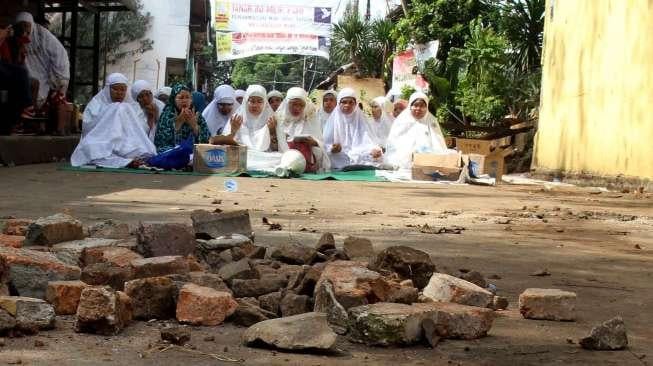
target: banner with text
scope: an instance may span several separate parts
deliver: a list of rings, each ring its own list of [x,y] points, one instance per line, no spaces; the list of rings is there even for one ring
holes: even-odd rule
[[[309,6],[304,0],[281,0],[277,3],[272,4],[268,1],[258,0],[214,0],[213,5],[216,34],[217,56],[220,61],[236,59],[265,53],[282,54],[296,54],[317,56],[328,58],[329,52],[332,23],[332,13],[336,4],[334,0],[327,0],[311,1]]]
[[[401,94],[401,91],[404,86],[409,86],[419,91],[428,91],[429,86],[427,82],[421,75],[417,73],[417,63],[414,50],[409,48],[408,50],[398,53],[393,60],[393,72],[391,92],[392,94],[397,95]]]

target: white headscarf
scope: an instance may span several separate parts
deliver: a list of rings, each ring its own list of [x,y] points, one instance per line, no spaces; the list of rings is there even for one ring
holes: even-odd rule
[[[153,102],[156,107],[157,113],[156,111],[154,125],[151,129],[147,122],[147,117],[144,113],[146,130],[148,134],[150,140],[154,141],[158,119],[162,112],[165,106],[165,103],[153,97]],[[146,91],[154,92],[151,86],[148,81],[142,80],[138,80],[134,82],[131,88],[131,95],[134,101],[138,103],[138,97],[142,91]]]
[[[112,102],[110,94],[110,86],[117,84],[127,84],[127,78],[121,74],[115,73],[108,76],[104,88],[97,94],[93,98],[84,111],[83,120],[83,131],[81,140],[71,157],[71,165],[76,166],[91,164],[113,168],[124,167],[137,158],[146,158],[156,154],[156,149],[143,127],[144,114],[139,105],[133,101],[128,89],[123,102]]]
[[[157,97],[161,95],[165,95],[169,97],[171,95],[172,89],[171,87],[165,86],[163,87],[161,87],[156,95]]]
[[[283,99],[284,99],[284,97],[282,93],[280,91],[276,90],[270,90],[272,91],[268,92],[267,97],[268,100],[273,97],[277,97]]]
[[[448,149],[439,125],[435,117],[429,111],[422,119],[417,119],[412,115],[410,106],[418,100],[423,100],[428,105],[428,98],[424,93],[416,92],[411,95],[409,102],[409,107],[404,110],[394,121],[388,138],[385,159],[386,163],[395,167],[404,168],[410,168],[412,165],[412,157],[413,153],[423,153],[446,154],[456,152]]]
[[[372,116],[368,121],[369,132],[372,139],[376,144],[383,147],[386,145],[386,141],[391,128],[393,119],[392,114],[393,107],[392,103],[388,101],[386,97],[380,96],[372,100],[371,105],[380,107],[382,111],[381,117],[377,120]]]
[[[228,122],[230,117],[233,115],[240,105],[236,102],[234,88],[227,84],[218,86],[214,91],[213,99],[204,110],[202,114],[208,127],[212,137],[223,129]],[[232,111],[227,115],[223,115],[218,109],[218,104],[232,104]]]
[[[19,12],[16,17],[16,22],[26,22],[31,23],[32,27],[30,38],[30,43],[26,44],[27,58],[26,56],[25,65],[31,77],[39,81],[39,86],[37,102],[39,106],[43,104],[47,98],[50,90],[59,90],[65,93],[70,77],[70,65],[67,51],[58,39],[48,30],[44,27],[34,22],[33,17],[30,13],[24,12]]]
[[[356,103],[352,112],[348,115],[343,113],[340,106],[341,100],[348,97],[357,100],[355,91],[350,88],[344,88],[338,95],[338,105],[331,114],[328,120],[325,128],[324,141],[327,151],[331,151],[333,144],[341,144],[341,153],[347,155],[348,159],[347,165],[356,165],[361,164],[368,165],[372,165],[373,161],[370,155],[373,149],[380,147],[372,141],[369,135],[366,119],[362,112]],[[335,163],[336,168],[341,168],[340,164]],[[335,164],[332,158],[332,165]]]
[[[245,93],[242,105],[238,109],[235,114],[243,116],[243,124],[234,137],[236,141],[258,151],[267,151],[270,146],[270,134],[267,125],[268,120],[274,113],[266,98],[267,94],[265,88],[260,85],[250,85]],[[251,113],[248,108],[248,100],[252,97],[260,97],[263,101],[263,108],[260,114],[256,116]],[[231,132],[231,125],[227,123],[223,131],[223,135],[229,135]]]
[[[235,98],[243,97],[243,102],[245,99],[246,91],[241,89],[237,89],[236,91],[235,89]],[[266,99],[265,95],[263,98]],[[249,91],[249,88],[248,89]]]
[[[324,109],[323,103],[318,112],[318,120],[320,121],[321,127],[323,130],[325,126],[328,119],[332,113],[333,111],[331,113],[327,113]],[[323,98],[327,95],[331,95],[335,98],[337,98],[337,93],[333,90],[328,90],[323,94],[322,98]]]

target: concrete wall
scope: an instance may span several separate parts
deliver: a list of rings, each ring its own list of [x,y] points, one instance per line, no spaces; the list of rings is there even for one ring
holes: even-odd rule
[[[541,171],[551,170],[574,174],[582,173],[606,177],[622,175],[647,179],[653,178],[653,43],[650,38],[653,33],[653,0],[547,0],[540,118],[532,167]]]
[[[188,55],[190,44],[189,19],[190,15],[190,0],[142,0],[143,12],[149,12],[153,18],[147,37],[154,41],[153,50],[137,56],[128,56],[115,65],[107,65],[108,72],[120,72],[126,75],[131,82],[135,80],[142,79],[149,81],[155,87],[161,88],[165,84],[166,58],[186,59]],[[125,49],[136,48],[133,44],[124,45]]]

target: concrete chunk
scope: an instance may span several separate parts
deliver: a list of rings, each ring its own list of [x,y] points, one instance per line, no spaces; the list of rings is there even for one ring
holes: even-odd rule
[[[550,289],[528,288],[519,296],[519,306],[520,312],[524,318],[533,319],[563,321],[571,321],[575,320],[576,293],[554,289]]]

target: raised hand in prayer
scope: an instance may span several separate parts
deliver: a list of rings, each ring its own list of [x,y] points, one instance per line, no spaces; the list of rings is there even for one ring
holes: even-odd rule
[[[277,122],[275,116],[273,115],[268,119],[267,123],[268,127],[272,133],[273,132],[277,129],[276,128]]]
[[[342,148],[341,144],[335,143],[337,144],[333,144],[332,147],[331,152],[333,153],[337,153],[341,152]]]
[[[238,115],[234,115],[230,118],[231,136],[234,136],[241,127],[243,122],[243,120],[242,116],[237,114]]]
[[[377,148],[376,148],[372,150],[370,155],[375,159],[379,159],[382,155],[382,150]]]

